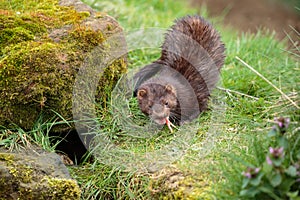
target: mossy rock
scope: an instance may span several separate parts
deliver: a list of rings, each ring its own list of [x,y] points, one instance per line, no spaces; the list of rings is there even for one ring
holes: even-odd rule
[[[205,175],[187,171],[182,171],[174,166],[170,166],[163,169],[153,174],[152,178],[150,182],[150,189],[153,199],[163,199],[161,200],[173,199],[178,200],[183,199],[192,200],[201,199],[206,200],[213,199],[211,193],[211,182]]]
[[[71,178],[66,167],[62,162],[60,157],[54,153],[49,153],[39,149],[22,151],[23,152],[6,152],[2,149],[0,149],[0,200],[21,199],[35,200],[38,199],[62,199],[75,200],[80,199],[81,191],[76,181]]]
[[[59,2],[56,0],[45,0],[41,1],[29,0],[14,0],[1,2],[0,18],[0,125],[9,128],[12,124],[18,126],[26,130],[30,130],[38,118],[42,115],[44,120],[53,119],[54,116],[60,116],[67,120],[72,120],[72,92],[77,73],[90,53],[94,49],[100,45],[99,56],[103,57],[110,47],[101,45],[108,37],[117,33],[121,33],[122,29],[114,19],[103,13],[96,12],[81,2],[76,0],[73,1],[63,0]],[[116,59],[106,67],[104,72],[100,79],[96,96],[97,102],[104,106],[113,88],[121,75],[126,72],[126,58],[123,56]],[[124,51],[124,43],[125,39],[122,38],[117,42]],[[61,126],[58,131],[71,127]]]

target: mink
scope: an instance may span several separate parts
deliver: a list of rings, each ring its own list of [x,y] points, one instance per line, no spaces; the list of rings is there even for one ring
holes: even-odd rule
[[[220,70],[224,63],[225,55],[225,46],[220,37],[219,33],[210,23],[200,16],[186,16],[175,21],[171,28],[167,31],[161,48],[162,50],[161,55],[159,59],[144,67],[135,74],[134,78],[136,83],[135,92],[138,102],[140,108],[143,113],[149,116],[152,120],[161,125],[166,124],[170,127],[168,122],[172,122],[180,125],[184,123],[189,122],[198,117],[201,112],[206,110],[209,98],[212,91],[216,85],[219,79]]]

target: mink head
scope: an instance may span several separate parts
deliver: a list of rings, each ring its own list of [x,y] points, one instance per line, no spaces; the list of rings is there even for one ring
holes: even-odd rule
[[[172,112],[175,111],[177,106],[178,106],[175,88],[171,85],[170,84],[164,85],[153,83],[148,83],[150,84],[145,84],[140,87],[137,92],[137,97],[140,109],[144,114],[149,115],[152,120],[159,124],[165,124],[170,115],[172,115]]]

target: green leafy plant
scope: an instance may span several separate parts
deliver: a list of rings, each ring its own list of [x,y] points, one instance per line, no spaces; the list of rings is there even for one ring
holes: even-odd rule
[[[241,174],[244,176],[242,184],[242,189],[240,192],[240,197],[246,197],[262,199],[272,199],[279,200],[283,199],[298,200],[300,199],[300,158],[299,139],[300,141],[299,129],[290,134],[288,129],[290,122],[289,118],[280,117],[275,119],[275,125],[268,134],[266,139],[268,139],[275,142],[271,143],[276,147],[270,147],[265,160],[261,165],[257,167],[250,166]]]

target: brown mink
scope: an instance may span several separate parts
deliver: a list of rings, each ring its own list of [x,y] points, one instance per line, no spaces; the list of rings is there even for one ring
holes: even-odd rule
[[[171,121],[181,125],[194,119],[203,111],[207,108],[208,99],[212,90],[215,86],[219,78],[219,74],[225,58],[225,48],[220,38],[219,34],[209,22],[199,16],[186,16],[176,21],[167,32],[162,47],[161,57],[152,63],[142,68],[134,77],[136,84],[135,90],[139,105],[142,112],[147,115],[158,124],[167,124],[171,130],[170,125]]]

